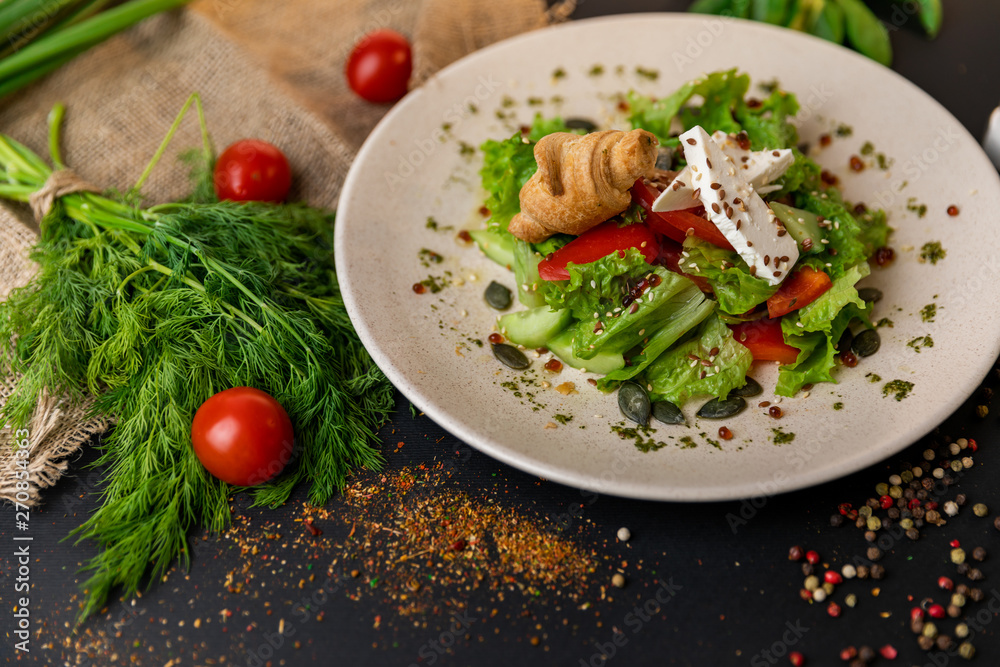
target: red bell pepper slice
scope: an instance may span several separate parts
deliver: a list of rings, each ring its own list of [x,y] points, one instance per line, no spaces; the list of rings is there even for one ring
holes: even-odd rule
[[[733,247],[719,229],[709,220],[693,212],[702,209],[698,208],[681,211],[661,212],[652,212],[652,205],[660,193],[647,185],[639,178],[631,189],[633,200],[643,207],[647,214],[646,222],[653,230],[682,244],[689,229],[698,238],[719,247],[732,251]]]
[[[777,361],[783,364],[794,364],[798,357],[799,350],[785,343],[779,319],[764,319],[729,325],[734,335],[735,340],[739,342],[749,349],[755,361]]]
[[[647,262],[651,262],[658,256],[660,248],[656,237],[645,224],[635,224],[619,227],[617,220],[611,219],[589,230],[564,246],[539,263],[539,274],[542,279],[552,281],[570,279],[566,266],[571,262],[578,265],[593,262],[615,252],[635,248],[642,252]]]
[[[808,305],[832,287],[832,281],[826,273],[808,266],[803,266],[785,280],[777,292],[767,300],[768,315],[772,318],[777,318]]]

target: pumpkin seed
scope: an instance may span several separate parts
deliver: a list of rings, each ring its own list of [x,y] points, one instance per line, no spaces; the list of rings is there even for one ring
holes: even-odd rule
[[[838,342],[835,348],[840,352],[845,352],[850,350],[854,339],[854,335],[850,328],[846,328],[843,333]]]
[[[857,356],[866,357],[873,355],[880,348],[880,335],[874,330],[865,330],[855,336],[851,348]]]
[[[491,344],[494,355],[500,362],[509,367],[516,370],[521,370],[526,368],[530,365],[530,361],[520,350],[510,345],[502,343]]]
[[[618,404],[623,415],[630,420],[642,426],[647,426],[651,411],[650,399],[645,389],[634,382],[624,382],[618,390]]]
[[[491,281],[485,291],[484,296],[487,303],[493,308],[497,310],[504,310],[510,306],[511,300],[511,291],[501,284],[495,281]]]
[[[655,164],[655,168],[660,170],[667,171],[671,170],[673,163],[673,151],[662,146],[658,148],[657,158]]]
[[[597,129],[597,125],[593,122],[584,118],[570,118],[565,121],[565,125],[569,130],[580,129],[588,133],[595,131]]]
[[[746,408],[748,402],[742,397],[734,396],[723,400],[716,398],[703,405],[696,415],[707,419],[724,419],[740,413]]]
[[[858,289],[858,296],[864,301],[868,303],[875,303],[882,299],[883,293],[879,289],[872,287],[866,287]]]
[[[658,421],[665,424],[686,424],[686,420],[681,410],[674,403],[667,401],[658,401],[652,404],[652,416]]]
[[[759,383],[751,377],[747,377],[746,382],[742,387],[735,389],[730,392],[729,397],[740,397],[747,398],[757,396],[764,392]]]

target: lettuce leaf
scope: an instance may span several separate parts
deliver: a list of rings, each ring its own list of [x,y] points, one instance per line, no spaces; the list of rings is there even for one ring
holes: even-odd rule
[[[684,247],[689,256],[681,258],[683,272],[706,278],[715,293],[720,311],[732,315],[739,315],[745,313],[766,300],[778,290],[778,286],[773,286],[763,279],[752,276],[746,263],[737,253],[720,248],[691,236],[685,240]]]
[[[814,302],[782,318],[782,329],[786,343],[800,350],[796,363],[780,367],[775,393],[784,396],[793,396],[806,384],[814,384],[820,382],[836,382],[831,373],[836,364],[837,344],[852,320],[860,319],[869,326],[868,316],[869,306],[858,295],[855,284],[870,273],[868,263],[863,262],[846,270],[843,275],[835,279],[831,288]]]
[[[677,294],[693,285],[691,281],[662,267],[653,267],[647,264],[642,253],[633,247],[624,254],[614,253],[593,262],[580,265],[568,263],[569,280],[551,282],[545,294],[546,301],[553,310],[568,308],[578,322],[573,337],[573,354],[584,359],[590,358],[609,345],[622,353],[639,342],[647,332],[651,334],[668,315],[659,311]],[[622,305],[624,297],[637,282],[651,275],[659,276],[660,282],[656,287],[646,289],[634,312]]]
[[[733,112],[745,104],[743,100],[749,87],[749,75],[737,75],[735,69],[713,73],[685,84],[671,95],[655,100],[649,97],[630,91],[627,95],[630,111],[629,119],[633,129],[641,128],[652,132],[662,142],[668,142],[672,137],[671,127],[674,117],[680,115],[685,130],[700,124],[710,133],[719,130],[738,132],[740,127],[733,118]],[[684,107],[694,95],[700,96],[706,102],[701,107]]]
[[[752,362],[752,355],[746,347],[735,340],[730,330],[714,312],[704,320],[692,338],[664,352],[647,368],[645,373],[647,384],[652,387],[651,396],[652,400],[668,400],[680,406],[693,396],[705,395],[724,398],[733,390],[746,384],[746,373]],[[711,366],[704,366],[699,361],[691,359],[689,355],[708,360],[717,347]]]

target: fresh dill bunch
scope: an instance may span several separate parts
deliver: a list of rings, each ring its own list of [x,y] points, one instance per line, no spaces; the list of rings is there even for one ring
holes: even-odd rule
[[[236,489],[212,477],[201,465],[191,446],[191,421],[199,406],[213,394],[232,387],[253,386],[270,394],[286,409],[296,430],[293,459],[275,480],[249,490],[257,506],[283,503],[298,483],[308,482],[310,503],[323,504],[355,468],[381,465],[374,434],[392,408],[393,390],[354,332],[340,296],[333,260],[333,213],[303,205],[191,201],[142,208],[91,193],[73,193],[60,198],[41,222],[41,234],[31,256],[40,268],[31,282],[0,304],[0,361],[23,376],[0,413],[0,418],[14,425],[26,425],[43,390],[78,400],[87,391],[95,397],[94,413],[113,416],[118,424],[102,444],[97,465],[105,468],[100,507],[71,535],[97,541],[102,550],[83,568],[90,573],[80,621],[99,609],[117,585],[130,594],[161,576],[178,559],[188,567],[187,535],[198,525],[218,532],[228,524],[228,495]],[[0,195],[23,201],[44,184],[52,170],[27,148],[0,135]],[[57,151],[59,114],[52,121],[53,164],[62,167]],[[183,117],[183,110],[151,164],[157,159]],[[211,150],[206,136],[203,164],[211,164]]]

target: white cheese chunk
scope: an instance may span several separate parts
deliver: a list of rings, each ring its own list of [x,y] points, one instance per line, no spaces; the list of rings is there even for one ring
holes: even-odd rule
[[[782,175],[794,161],[794,155],[790,149],[752,151],[741,148],[734,135],[728,135],[721,131],[716,131],[711,137],[721,148],[724,154],[731,159],[740,173],[742,179],[751,185],[760,194],[780,189],[779,186],[767,185]],[[690,208],[699,205],[693,191],[698,187],[692,184],[694,175],[689,166],[681,170],[672,182],[653,204],[652,211],[665,212]]]
[[[697,126],[680,135],[691,172],[695,196],[704,207],[709,218],[730,242],[735,250],[750,267],[751,273],[773,285],[780,284],[799,257],[797,245],[793,237],[787,233],[768,206],[755,191],[753,186],[744,179],[732,160],[702,127]]]

